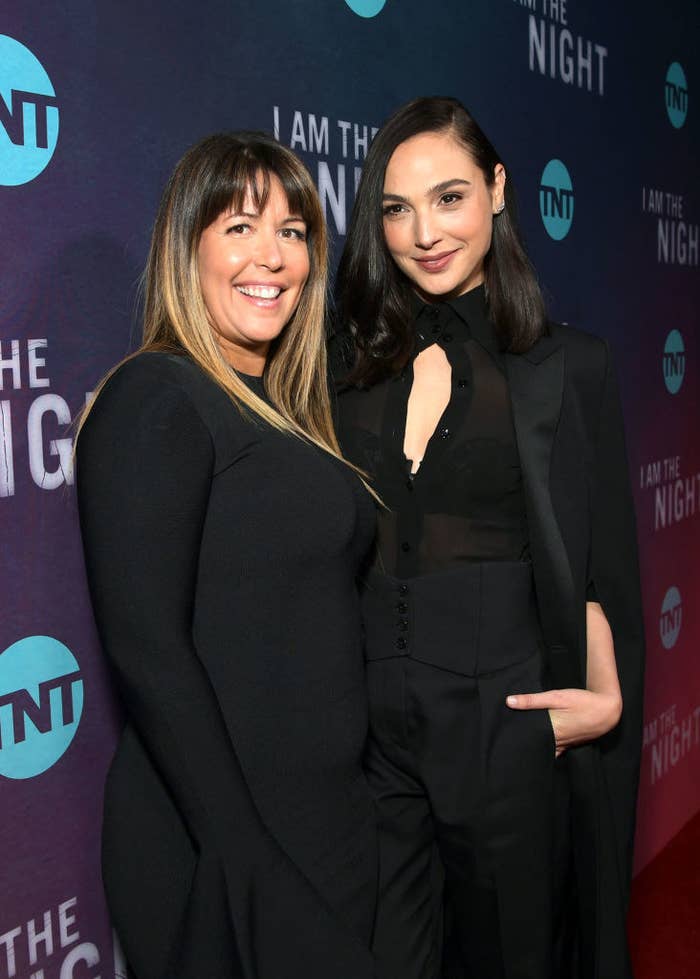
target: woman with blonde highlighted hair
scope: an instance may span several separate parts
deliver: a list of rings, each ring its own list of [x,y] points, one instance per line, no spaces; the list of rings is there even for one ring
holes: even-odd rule
[[[373,974],[370,944],[376,886],[376,845],[372,804],[360,765],[368,718],[354,576],[374,533],[374,506],[360,478],[339,456],[330,416],[324,348],[326,233],[317,195],[309,174],[293,153],[259,133],[230,133],[205,138],[182,158],[167,185],[155,225],[146,274],[144,339],[139,351],[109,373],[82,423],[77,446],[79,504],[88,578],[99,633],[122,694],[127,721],[106,782],[102,870],[110,910],[135,979],[327,979],[369,979]]]

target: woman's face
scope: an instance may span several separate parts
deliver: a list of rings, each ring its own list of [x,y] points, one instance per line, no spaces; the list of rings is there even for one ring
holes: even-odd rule
[[[386,244],[393,259],[423,297],[429,301],[439,296],[460,295],[483,282],[484,259],[490,247],[494,212],[504,198],[505,172],[502,164],[495,167],[493,185],[487,186],[483,173],[466,149],[452,135],[444,133],[424,133],[411,138],[399,145],[390,158],[385,175],[383,198],[383,227]]]
[[[296,309],[310,270],[306,224],[300,215],[291,213],[285,193],[278,178],[271,175],[270,192],[263,213],[257,213],[250,193],[246,196],[242,213],[224,212],[202,233],[198,249],[198,267],[202,294],[214,332],[226,359],[234,367],[246,373],[258,374],[262,372],[270,343],[280,334]]]

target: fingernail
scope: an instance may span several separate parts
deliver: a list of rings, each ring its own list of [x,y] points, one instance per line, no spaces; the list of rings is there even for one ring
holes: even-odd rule
[[[518,700],[517,696],[511,695],[509,696],[508,696],[506,701],[508,706],[512,707],[517,706],[518,702]]]

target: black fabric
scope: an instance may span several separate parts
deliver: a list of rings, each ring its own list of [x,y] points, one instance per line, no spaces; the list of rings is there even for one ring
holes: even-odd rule
[[[546,668],[552,687],[586,686],[586,598],[592,595],[600,602],[612,629],[623,700],[623,716],[616,729],[596,742],[568,750],[564,756],[571,794],[572,841],[578,914],[569,949],[577,949],[578,959],[567,979],[631,979],[624,922],[629,892],[642,728],[644,639],[634,513],[626,458],[622,414],[608,345],[596,337],[562,325],[550,324],[548,332],[524,355],[492,353],[504,363],[520,464],[527,522],[527,542],[533,570],[538,615],[546,648]],[[337,405],[342,446],[352,460],[375,471],[385,452],[384,443],[373,443],[377,459],[373,465],[359,434],[371,428],[372,391],[358,391],[341,383],[353,361],[352,338],[341,333],[332,340],[331,359],[339,386]],[[455,749],[454,764],[461,765],[461,749]],[[406,587],[413,579],[396,574]],[[470,327],[476,335],[478,320],[474,317]]]
[[[438,979],[445,971],[481,979],[568,979],[569,971],[554,959],[566,904],[562,897],[569,870],[567,774],[555,759],[553,730],[546,711],[518,713],[505,706],[506,695],[513,690],[542,690],[546,684],[542,640],[532,600],[532,573],[527,563],[504,563],[471,564],[456,572],[413,579],[404,600],[422,611],[426,627],[407,631],[408,648],[386,659],[387,643],[382,635],[367,637],[371,738],[366,763],[379,814],[380,846],[380,891],[374,945],[380,975],[386,979]],[[373,576],[368,585],[390,617],[401,588],[400,581]],[[447,909],[448,959],[442,963],[440,908],[435,884],[443,874]],[[439,577],[452,614],[446,628],[431,584]],[[445,657],[439,667],[427,620],[432,617]]]
[[[136,979],[316,979],[369,979],[374,973],[369,947],[376,893],[376,836],[372,802],[360,764],[368,720],[355,573],[375,529],[371,499],[349,468],[303,440],[282,434],[240,410],[188,358],[147,352],[120,367],[100,395],[78,440],[78,493],[88,578],[100,637],[119,683],[128,721],[106,783],[103,843],[103,873],[109,906]]]
[[[527,525],[521,472],[505,371],[488,318],[483,287],[478,288],[448,303],[415,304],[415,356],[434,343],[444,351],[452,371],[451,397],[414,476],[410,476],[411,460],[405,459],[403,450],[408,400],[413,383],[413,362],[399,375],[367,389],[343,392],[338,434],[347,455],[368,473],[387,508],[379,511],[374,567],[401,577],[454,568],[467,561],[524,559],[527,555]]]

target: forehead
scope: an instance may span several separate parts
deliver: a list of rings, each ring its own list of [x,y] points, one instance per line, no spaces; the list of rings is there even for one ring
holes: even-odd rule
[[[288,214],[290,209],[288,198],[284,188],[278,176],[271,172],[265,173],[259,172],[256,177],[234,192],[229,208],[230,212],[262,213],[269,208],[275,211],[284,211]]]
[[[400,144],[393,153],[386,168],[384,186],[386,192],[393,191],[399,193],[408,186],[419,188],[426,188],[450,179],[462,179],[473,180],[479,170],[468,150],[450,133],[424,133],[411,138]]]

